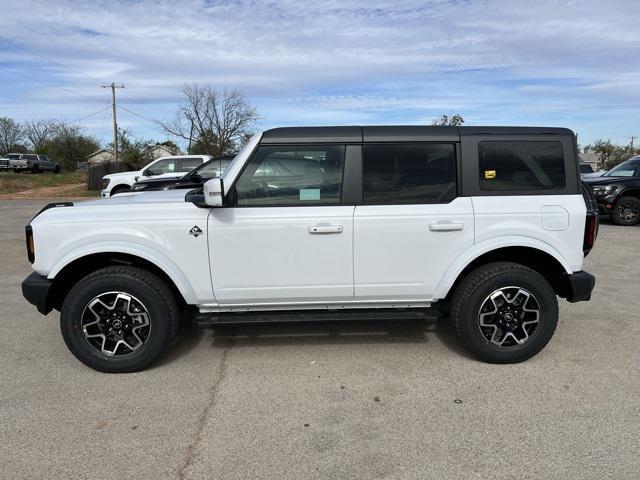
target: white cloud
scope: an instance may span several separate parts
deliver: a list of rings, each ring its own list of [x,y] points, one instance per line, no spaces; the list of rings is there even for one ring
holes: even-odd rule
[[[23,46],[99,80],[122,82],[146,102],[125,94],[120,97],[137,113],[155,118],[172,111],[180,97],[179,90],[186,82],[209,82],[222,88],[242,88],[260,108],[266,126],[277,124],[422,122],[440,113],[458,111],[470,119],[486,120],[490,123],[555,123],[590,132],[605,117],[615,121],[603,131],[586,134],[626,138],[629,123],[638,125],[639,114],[625,108],[620,99],[639,100],[637,54],[640,50],[640,2],[629,0],[567,2],[563,1],[395,1],[361,2],[352,1],[298,2],[165,1],[83,2],[66,0],[2,2],[3,24],[0,63],[5,93],[0,94],[0,114],[18,117],[39,116],[79,116],[101,108],[107,97],[97,82],[14,46]],[[95,100],[67,93],[37,82],[22,82],[15,74],[3,75],[6,69],[72,90]],[[581,113],[587,107],[597,119],[588,119]],[[155,134],[147,127],[140,126],[142,136]]]

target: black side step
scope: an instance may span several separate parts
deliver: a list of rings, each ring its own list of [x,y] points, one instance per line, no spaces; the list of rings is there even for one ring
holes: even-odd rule
[[[442,317],[442,312],[440,308],[433,306],[429,308],[404,309],[400,310],[390,309],[356,309],[322,310],[254,311],[248,312],[200,313],[193,315],[193,325],[199,328],[213,328],[220,325],[270,323],[299,322],[351,321],[376,321],[399,320],[423,320],[436,321]]]

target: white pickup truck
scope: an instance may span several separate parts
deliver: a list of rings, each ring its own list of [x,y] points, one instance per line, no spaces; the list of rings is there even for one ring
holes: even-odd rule
[[[588,300],[596,280],[582,269],[583,258],[593,246],[598,226],[597,206],[580,182],[574,134],[568,129],[491,127],[412,127],[302,127],[273,129],[253,137],[222,174],[189,193],[179,190],[120,194],[110,199],[49,205],[26,226],[27,252],[34,271],[22,284],[24,297],[44,314],[57,308],[64,340],[76,358],[93,368],[107,372],[130,372],[146,368],[169,349],[176,335],[180,310],[191,313],[196,324],[206,328],[228,323],[345,319],[421,319],[436,311],[448,312],[459,338],[470,351],[487,362],[506,363],[524,361],[539,352],[552,337],[558,321],[558,295],[572,302]]]
[[[141,169],[136,171],[123,172],[105,175],[102,180],[103,181],[101,195],[104,198],[109,197],[118,193],[128,192],[136,182],[152,178],[179,178],[196,167],[210,160],[213,157],[206,155],[183,155],[179,156],[169,156],[161,157],[151,162]]]
[[[10,153],[0,159],[0,170],[12,170],[17,173],[25,171],[29,171],[33,173],[41,173],[47,171],[52,172],[56,174],[60,172],[60,168],[57,162],[50,159],[47,155],[37,154],[30,154]]]

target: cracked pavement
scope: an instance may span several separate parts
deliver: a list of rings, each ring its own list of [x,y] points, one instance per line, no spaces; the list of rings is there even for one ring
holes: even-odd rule
[[[602,224],[598,243],[584,266],[598,277],[592,302],[560,305],[560,322],[553,340],[539,356],[519,365],[486,365],[471,358],[461,349],[447,324],[429,325],[420,322],[237,326],[204,331],[183,327],[180,341],[167,358],[149,371],[124,375],[99,374],[80,364],[67,350],[59,332],[57,311],[43,317],[21,297],[20,282],[30,271],[24,248],[24,226],[46,200],[0,201],[0,240],[2,247],[0,289],[0,469],[3,478],[270,479],[378,478],[635,479],[640,469],[640,349],[640,290],[638,282],[640,228]]]

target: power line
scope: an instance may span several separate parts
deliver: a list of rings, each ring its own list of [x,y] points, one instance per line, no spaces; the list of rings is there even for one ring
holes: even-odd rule
[[[79,118],[71,121],[64,121],[64,123],[76,123],[87,118],[91,117],[95,115],[111,108],[111,106],[107,106],[107,107],[101,109],[97,111]]]
[[[155,124],[156,120],[152,119],[151,118],[144,115],[139,114],[130,110],[126,108],[119,104],[118,109],[119,109],[129,113],[130,114],[150,122],[150,123]]]
[[[16,47],[31,54],[39,57],[67,70],[78,74],[102,84],[104,80],[98,78],[83,72],[79,70],[64,64],[54,59],[25,46],[12,42]],[[145,105],[157,111],[163,115],[166,113],[153,105],[154,104],[146,103],[147,100],[122,86],[124,92],[129,95],[140,100],[145,103]],[[52,86],[66,91],[73,92],[69,90],[51,85]],[[87,98],[91,98],[77,93],[77,95],[81,95]],[[45,84],[45,82],[39,82]]]
[[[0,66],[4,70],[14,75],[33,81],[49,86],[53,88],[86,98],[90,100],[95,101],[95,99],[86,95],[77,92],[72,90],[37,79],[27,75],[22,74],[6,68],[7,67]]]
[[[133,122],[137,125],[141,125],[154,130],[162,130],[158,125],[155,125],[145,120],[141,120],[127,111],[124,110],[118,105],[119,115]]]
[[[142,101],[143,102],[147,102],[147,100],[132,92],[128,86],[124,91],[125,93],[130,95]],[[144,103],[144,105],[150,107],[163,115],[167,114],[161,110],[153,105],[153,104],[148,103]]]
[[[37,52],[31,49],[14,42],[12,42],[16,47],[34,55],[40,57],[49,61],[61,67],[79,74],[85,77],[96,81],[101,83],[104,81],[92,76],[73,68],[59,62],[47,56]]]

